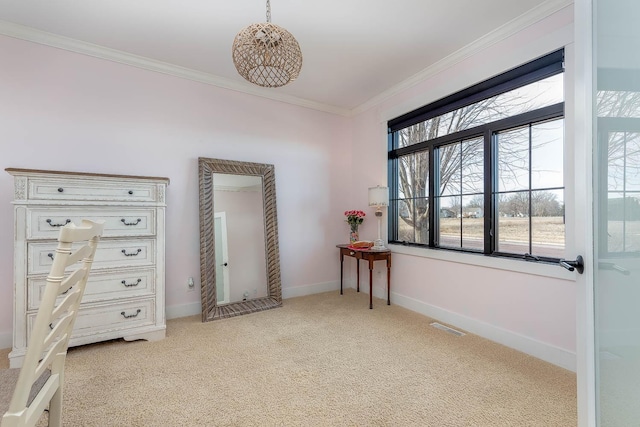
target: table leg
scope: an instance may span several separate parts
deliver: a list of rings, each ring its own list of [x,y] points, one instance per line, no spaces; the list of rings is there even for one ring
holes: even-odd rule
[[[390,305],[390,277],[391,265],[390,258],[387,258],[387,305]]]
[[[358,258],[356,258],[357,262],[357,292],[359,292],[360,291],[359,286],[359,280],[360,274],[359,263],[360,259]]]
[[[372,286],[373,260],[369,260],[369,287],[370,287],[369,291],[370,303],[370,307],[368,308],[372,309],[373,308],[372,301]]]
[[[340,275],[340,295],[343,295],[343,270],[344,256],[341,252],[340,259],[341,268]]]

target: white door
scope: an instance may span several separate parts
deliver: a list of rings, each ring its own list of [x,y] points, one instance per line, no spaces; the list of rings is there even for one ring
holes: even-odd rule
[[[229,277],[229,269],[226,216],[225,212],[220,212],[214,215],[215,258],[216,262],[215,268],[216,274],[216,304],[225,304],[230,302]]]
[[[579,426],[615,427],[640,426],[640,24],[640,3],[636,0],[578,0],[576,4],[576,110],[576,176],[580,176],[580,169],[584,168],[586,183],[576,183],[576,199],[584,195],[585,212],[577,218],[588,237],[578,242],[577,249],[585,251],[587,262],[586,274],[578,279],[578,392]]]

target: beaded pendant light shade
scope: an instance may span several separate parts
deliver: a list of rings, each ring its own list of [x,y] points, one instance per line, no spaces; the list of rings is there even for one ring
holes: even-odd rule
[[[277,87],[284,86],[298,77],[302,66],[302,55],[300,47],[293,35],[283,28],[271,23],[270,1],[267,0],[267,22],[250,25],[239,32],[236,36],[232,48],[233,62],[240,75],[250,82],[263,87]]]

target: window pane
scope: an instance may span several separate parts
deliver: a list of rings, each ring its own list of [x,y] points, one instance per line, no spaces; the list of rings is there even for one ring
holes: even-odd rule
[[[427,122],[422,122],[415,125],[402,129],[397,132],[397,147],[395,148],[400,148],[408,146],[430,139],[428,135],[434,132],[431,128],[431,123]]]
[[[483,138],[475,138],[475,139],[463,141],[461,147],[461,155],[462,159],[461,172],[461,176],[462,194],[475,194],[484,192],[484,143]]]
[[[427,196],[428,192],[428,173],[429,169],[427,152],[419,152],[400,157],[398,160],[398,190],[399,198],[409,199],[410,198],[423,198]]]
[[[407,156],[403,156],[398,159],[398,194],[399,198],[405,199],[413,196],[414,179],[413,172],[415,169],[415,155],[409,155]]]
[[[440,184],[440,195],[444,196],[451,195],[459,195],[461,192],[461,170],[460,143],[456,143],[440,147],[437,151],[439,163],[438,175]]]
[[[428,244],[429,238],[429,208],[428,199],[424,198],[419,198],[414,201],[415,209],[415,243]]]
[[[461,248],[475,250],[483,250],[484,246],[483,229],[483,201],[484,179],[484,142],[482,138],[475,138],[438,148],[439,164],[440,195],[439,202],[439,245],[443,247]]]
[[[404,200],[399,200],[398,203],[398,219],[397,217],[398,231],[397,240],[407,242],[415,242],[415,234],[413,226],[414,215],[412,210],[409,209],[409,204]]]
[[[496,232],[497,237],[496,242],[496,250],[500,252],[524,254],[529,252],[529,192],[519,192],[500,194],[496,209],[498,220],[498,224]]]
[[[428,244],[429,238],[429,226],[428,217],[429,213],[428,204],[428,199],[412,199],[407,201],[407,209],[399,214],[399,241],[403,241],[415,243]]]
[[[531,171],[532,189],[553,188],[563,187],[563,148],[564,120],[561,119],[533,125],[531,129],[532,136],[531,149]]]
[[[449,197],[443,197],[439,199],[440,204],[439,217],[439,232],[438,239],[439,246],[461,248],[461,201],[459,196],[451,196]]]
[[[496,137],[497,157],[497,186],[499,192],[522,190],[529,188],[529,127],[497,133]]]
[[[462,198],[463,202],[462,215],[462,247],[482,251],[484,248],[484,205],[483,195],[477,196],[466,196]]]
[[[429,183],[428,179],[429,163],[428,152],[418,152],[398,158],[398,187],[397,192],[402,200],[398,207],[398,241],[428,244],[428,191]]]
[[[563,258],[565,245],[565,225],[563,191],[559,190],[556,191],[536,191],[532,192],[531,208],[532,212],[531,224],[532,230],[532,254],[537,256],[557,258]]]
[[[428,218],[429,214],[428,205],[428,199],[420,198],[422,199],[408,199],[399,201],[398,224],[398,241],[414,243],[428,244],[429,238],[429,223]]]

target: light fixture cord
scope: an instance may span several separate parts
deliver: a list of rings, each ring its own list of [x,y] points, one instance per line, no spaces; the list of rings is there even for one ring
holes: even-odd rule
[[[270,0],[267,0],[266,3],[267,10],[266,13],[266,18],[268,23],[272,22],[271,21],[271,15]]]

